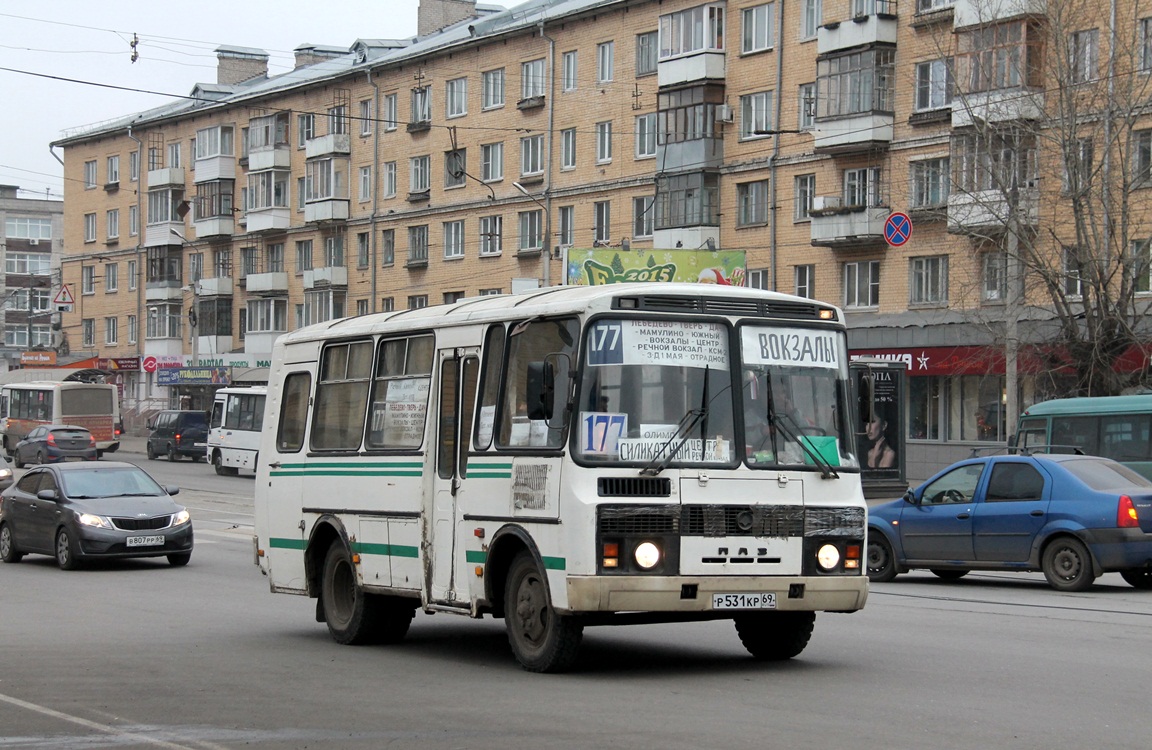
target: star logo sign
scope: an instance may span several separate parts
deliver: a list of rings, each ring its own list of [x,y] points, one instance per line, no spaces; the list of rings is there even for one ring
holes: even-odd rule
[[[922,352],[917,358],[918,365],[920,370],[927,370],[928,368],[929,358],[926,352]]]

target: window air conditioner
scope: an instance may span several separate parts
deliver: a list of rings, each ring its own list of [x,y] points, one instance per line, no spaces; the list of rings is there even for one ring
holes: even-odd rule
[[[734,122],[734,112],[732,107],[727,104],[719,104],[716,109],[716,118],[718,122],[726,123],[730,123]]]

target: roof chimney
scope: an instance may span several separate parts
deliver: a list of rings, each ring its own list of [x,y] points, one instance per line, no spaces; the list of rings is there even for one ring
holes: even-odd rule
[[[217,84],[232,85],[255,79],[267,77],[269,55],[262,49],[223,45],[216,49],[218,61]]]
[[[418,36],[424,36],[466,19],[474,18],[477,12],[475,0],[420,0],[418,12]]]
[[[294,49],[295,60],[294,69],[343,56],[349,53],[348,48],[343,48],[305,43]]]

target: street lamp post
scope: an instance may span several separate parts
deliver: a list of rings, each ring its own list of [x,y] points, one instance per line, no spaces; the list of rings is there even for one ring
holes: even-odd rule
[[[535,196],[530,193],[520,182],[512,182],[513,186],[521,193],[539,206],[544,214],[543,261],[542,260],[543,283],[545,287],[551,286],[550,269],[551,250],[550,246],[551,238],[551,220],[550,209]],[[545,196],[550,202],[551,198],[545,191]]]

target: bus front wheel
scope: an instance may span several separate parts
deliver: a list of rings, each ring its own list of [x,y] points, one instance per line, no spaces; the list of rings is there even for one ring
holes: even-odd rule
[[[814,630],[815,612],[772,612],[740,615],[735,618],[735,626],[742,644],[755,659],[767,661],[787,660],[799,655],[806,647]]]
[[[228,475],[237,475],[239,470],[235,467],[225,467],[222,462],[222,454],[219,452],[215,452],[213,456],[212,461],[215,471],[219,475],[223,476]]]
[[[525,550],[515,558],[510,568],[506,584],[504,605],[507,633],[514,656],[528,672],[561,672],[570,669],[577,657],[582,638],[583,626],[573,617],[558,614],[551,606],[545,578],[531,553]]]

